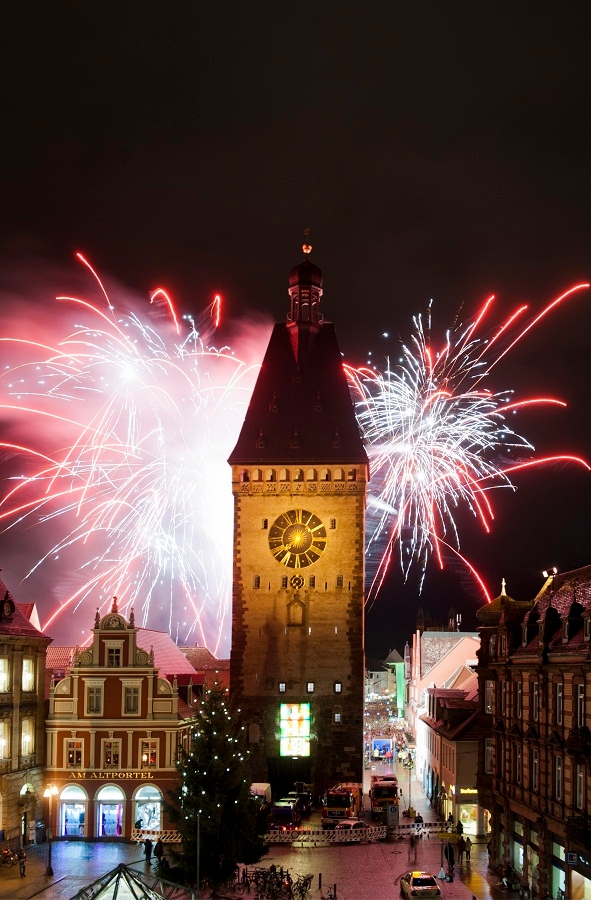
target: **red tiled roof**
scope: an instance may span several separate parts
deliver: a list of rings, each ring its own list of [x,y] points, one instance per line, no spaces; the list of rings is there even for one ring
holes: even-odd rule
[[[194,676],[196,672],[181,650],[174,642],[168,633],[138,627],[137,645],[148,652],[153,649],[155,667],[159,669],[160,675],[172,680],[174,676],[185,674]]]
[[[74,647],[61,646],[52,646],[50,645],[47,650],[46,659],[46,670],[66,670],[71,666],[73,657]]]
[[[215,670],[220,671],[229,669],[230,662],[228,658],[220,660],[215,658],[207,648],[196,646],[198,647],[183,647],[179,648],[196,671],[206,671]]]
[[[49,643],[53,638],[46,636],[29,621],[26,611],[30,604],[20,604],[15,601],[14,597],[0,578],[0,602],[3,602],[4,598],[9,599],[14,603],[15,607],[13,615],[10,619],[0,618],[0,635],[19,637],[44,638]]]

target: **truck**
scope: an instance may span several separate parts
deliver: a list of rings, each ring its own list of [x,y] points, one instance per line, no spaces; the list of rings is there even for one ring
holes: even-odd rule
[[[322,810],[322,826],[324,830],[335,828],[340,819],[360,818],[363,810],[363,786],[359,783],[340,783],[327,790],[323,799]]]
[[[276,829],[287,831],[297,830],[301,823],[301,810],[299,804],[286,799],[282,799],[272,803],[269,813],[268,820],[268,826],[269,830]]]
[[[385,820],[387,815],[387,810],[390,805],[398,806],[399,801],[398,778],[394,775],[374,775],[371,777],[370,796],[372,818]]]
[[[312,800],[311,785],[300,782],[295,782],[294,786],[294,790],[289,792],[284,799],[292,800],[297,799],[300,804],[303,816],[306,817],[310,815],[312,811]]]

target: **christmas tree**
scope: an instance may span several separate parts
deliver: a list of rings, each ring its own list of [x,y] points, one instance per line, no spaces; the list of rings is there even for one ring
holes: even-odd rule
[[[244,727],[239,723],[239,711],[235,710],[223,690],[217,686],[207,689],[193,718],[189,749],[180,748],[177,763],[180,776],[179,790],[174,796],[170,815],[180,832],[182,849],[177,861],[183,872],[185,883],[195,884],[198,871],[201,883],[205,881],[214,891],[234,875],[238,863],[254,864],[268,851],[265,840],[266,822],[260,816],[258,803],[250,794],[250,777]]]

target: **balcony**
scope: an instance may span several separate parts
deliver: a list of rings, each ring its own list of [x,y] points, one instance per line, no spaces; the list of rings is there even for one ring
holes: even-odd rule
[[[587,816],[580,815],[566,818],[566,836],[570,841],[574,842],[583,847],[588,851],[591,851],[591,830],[589,820]]]

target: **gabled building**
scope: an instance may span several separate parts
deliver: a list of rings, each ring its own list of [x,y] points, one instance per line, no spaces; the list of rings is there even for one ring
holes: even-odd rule
[[[190,705],[179,700],[177,679],[182,675],[189,679],[194,670],[167,634],[136,628],[132,611],[128,621],[119,613],[115,597],[111,610],[101,618],[97,612],[90,646],[73,650],[68,660],[66,652],[53,654],[51,661],[56,675],[50,686],[47,723],[47,782],[56,788],[52,833],[58,837],[110,838],[138,837],[141,829],[166,834],[168,826],[162,800],[177,781],[175,762],[178,743],[183,741],[184,720],[191,715]]]
[[[445,820],[451,814],[456,822],[461,820],[465,834],[482,835],[488,832],[487,812],[479,807],[477,791],[478,734],[477,727],[478,699],[478,685],[476,673],[464,667],[446,686],[427,689],[428,707],[427,712],[421,716],[417,728],[417,746],[421,746],[424,752],[423,789]]]
[[[35,607],[31,604],[18,604],[4,583],[0,581],[0,825],[4,838],[14,846],[35,840],[35,823],[44,788],[45,726],[45,712],[44,693],[46,648],[52,639],[41,633]]]
[[[581,569],[549,577],[533,602],[514,601],[503,589],[499,598],[477,612],[481,638],[478,671],[480,740],[478,782],[480,803],[490,811],[492,826],[492,866],[512,866],[520,876],[524,888],[541,896],[579,898],[591,896],[591,830],[588,819],[591,787],[591,565]]]

